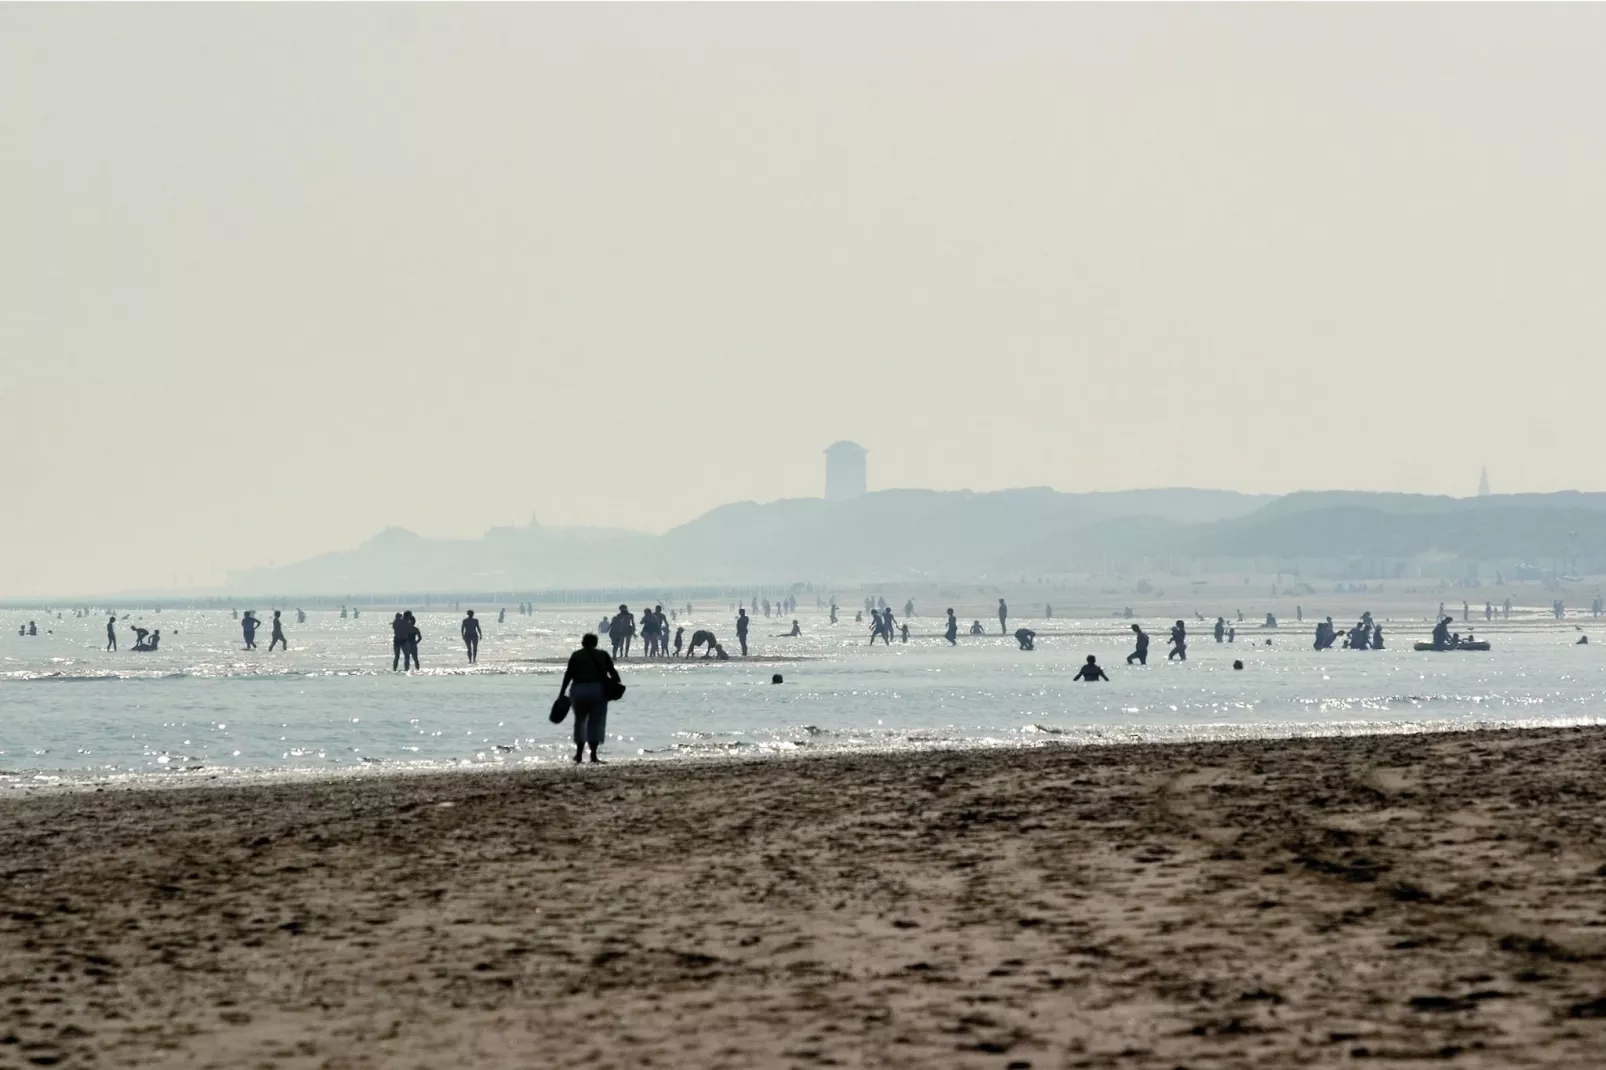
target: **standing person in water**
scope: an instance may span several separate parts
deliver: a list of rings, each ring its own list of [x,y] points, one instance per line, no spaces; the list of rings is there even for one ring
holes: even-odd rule
[[[274,651],[276,645],[281,646],[287,653],[288,647],[287,642],[282,628],[281,611],[275,610],[271,621],[270,652]]]
[[[740,608],[735,623],[736,632],[742,656],[747,656],[748,652],[747,640],[750,621],[745,608]]]
[[[592,764],[599,762],[598,747],[605,741],[608,698],[607,683],[620,684],[621,680],[612,658],[605,652],[597,648],[598,639],[595,634],[588,633],[582,637],[582,647],[571,655],[560,688],[560,696],[566,693],[570,695],[574,720],[574,739],[576,746],[573,763],[580,764],[588,747]]]
[[[947,613],[945,630],[945,637],[952,647],[957,645],[957,636],[958,626],[954,609],[950,607],[946,612]]]
[[[1141,629],[1140,625],[1135,623],[1130,626],[1136,637],[1136,649],[1126,658],[1128,666],[1135,661],[1142,665],[1146,665],[1150,640],[1149,636]]]
[[[503,607],[499,607],[498,618],[498,623],[500,624],[505,622],[505,606]]]
[[[1186,634],[1185,625],[1182,620],[1177,620],[1170,633],[1170,641],[1173,647],[1168,654],[1168,661],[1176,659],[1186,661]]]
[[[475,615],[474,610],[468,609],[465,617],[460,626],[460,633],[465,645],[468,663],[472,665],[477,663],[477,650],[481,636],[481,626]]]
[[[246,650],[256,650],[255,635],[261,623],[255,616],[253,611],[248,610],[241,619],[242,629]]]
[[[999,601],[998,614],[1001,630],[1001,634],[1008,634],[1007,627],[1007,622],[1008,610],[1004,599],[1000,597]]]
[[[1103,669],[1096,662],[1096,656],[1088,655],[1085,663],[1073,679],[1086,682],[1105,681],[1109,680]]]
[[[406,639],[403,650],[404,656],[404,669],[410,661],[411,669],[416,670],[420,668],[418,656],[418,651],[422,636],[412,611],[406,611],[403,615],[403,620],[406,627]]]
[[[298,624],[304,624],[306,619],[304,611],[298,608],[296,611],[297,621]]]
[[[115,632],[116,617],[114,614],[109,616],[106,627],[107,637],[107,645],[105,649],[109,651],[114,651],[118,650]]]
[[[882,611],[882,634],[885,644],[890,646],[890,642],[897,624],[891,607],[890,606]]]
[[[838,623],[838,614],[839,608],[834,599],[833,599],[829,609],[830,614],[829,623],[834,624]]]
[[[1221,643],[1224,639],[1227,627],[1224,617],[1218,617],[1214,629],[1214,634],[1216,642]]]
[[[402,613],[397,612],[392,622],[393,632],[393,671],[398,671],[405,650],[407,639],[407,631],[406,622]]]
[[[675,631],[674,638],[674,654],[677,658],[681,656],[683,646],[684,630],[684,626],[678,626]]]

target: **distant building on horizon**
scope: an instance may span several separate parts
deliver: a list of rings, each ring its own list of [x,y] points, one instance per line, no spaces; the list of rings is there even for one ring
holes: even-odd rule
[[[1491,496],[1492,492],[1490,487],[1488,475],[1486,466],[1482,469],[1477,494],[1478,497],[1484,497]]]
[[[863,495],[867,492],[867,451],[855,442],[843,440],[833,444],[824,451],[827,458],[825,498],[829,501],[840,501]]]

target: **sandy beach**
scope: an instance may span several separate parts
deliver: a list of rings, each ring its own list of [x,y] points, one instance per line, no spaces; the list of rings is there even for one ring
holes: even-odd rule
[[[1582,729],[1167,746],[1068,747],[360,779],[330,782],[37,795],[0,802],[1,1066],[278,1067],[609,1066],[744,1067],[1282,1067],[1318,1065],[1599,1066],[1606,1051],[1606,848],[1601,835],[1606,731]]]

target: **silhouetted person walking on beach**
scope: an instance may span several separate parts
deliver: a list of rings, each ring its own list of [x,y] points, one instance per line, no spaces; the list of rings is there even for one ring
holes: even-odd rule
[[[1136,637],[1136,648],[1126,659],[1128,666],[1135,661],[1142,665],[1146,665],[1150,640],[1148,635],[1143,631],[1139,625],[1134,623],[1130,626]]]
[[[1007,621],[1008,611],[1004,598],[999,599],[998,617],[1000,624],[1001,634],[1008,634],[1007,627]]]
[[[751,619],[747,616],[747,612],[745,608],[739,609],[735,624],[736,632],[741,652],[744,657],[748,655],[747,637]]]
[[[1170,641],[1173,647],[1168,654],[1168,661],[1175,659],[1186,661],[1186,636],[1185,625],[1182,620],[1177,620],[1170,633]]]
[[[253,611],[247,610],[241,620],[245,649],[250,650],[256,650],[255,635],[261,623],[255,616]]]
[[[582,639],[582,647],[571,655],[560,687],[560,696],[566,693],[570,695],[574,720],[574,738],[576,749],[573,760],[577,764],[582,761],[585,751],[589,747],[591,763],[599,762],[597,749],[605,740],[609,682],[618,686],[622,682],[611,656],[597,648],[598,637],[588,632]]]
[[[118,648],[115,632],[116,616],[111,614],[108,619],[106,627],[107,635],[107,643],[106,650],[115,652]]]
[[[945,637],[952,647],[957,645],[957,635],[958,627],[955,612],[952,608],[948,608],[945,630]]]
[[[281,611],[275,610],[271,621],[270,652],[274,651],[276,646],[281,646],[286,652],[288,649],[287,642],[282,628]]]
[[[618,613],[612,617],[608,625],[608,631],[614,659],[620,657],[622,653],[627,656],[629,637],[634,628],[634,621],[625,604],[620,604]]]
[[[1088,655],[1085,663],[1072,679],[1085,682],[1108,681],[1108,677],[1102,668],[1098,666],[1094,655]]]
[[[677,627],[674,636],[674,654],[677,658],[681,656],[683,645],[684,627]]]
[[[481,635],[481,629],[480,622],[476,619],[474,610],[470,609],[460,626],[460,632],[466,648],[467,659],[470,664],[477,664],[477,650]]]

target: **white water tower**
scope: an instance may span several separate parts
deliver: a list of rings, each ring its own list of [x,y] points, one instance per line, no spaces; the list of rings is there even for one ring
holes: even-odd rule
[[[867,487],[867,451],[856,443],[844,440],[834,443],[825,450],[827,461],[825,498],[829,501],[842,501],[865,494]]]

